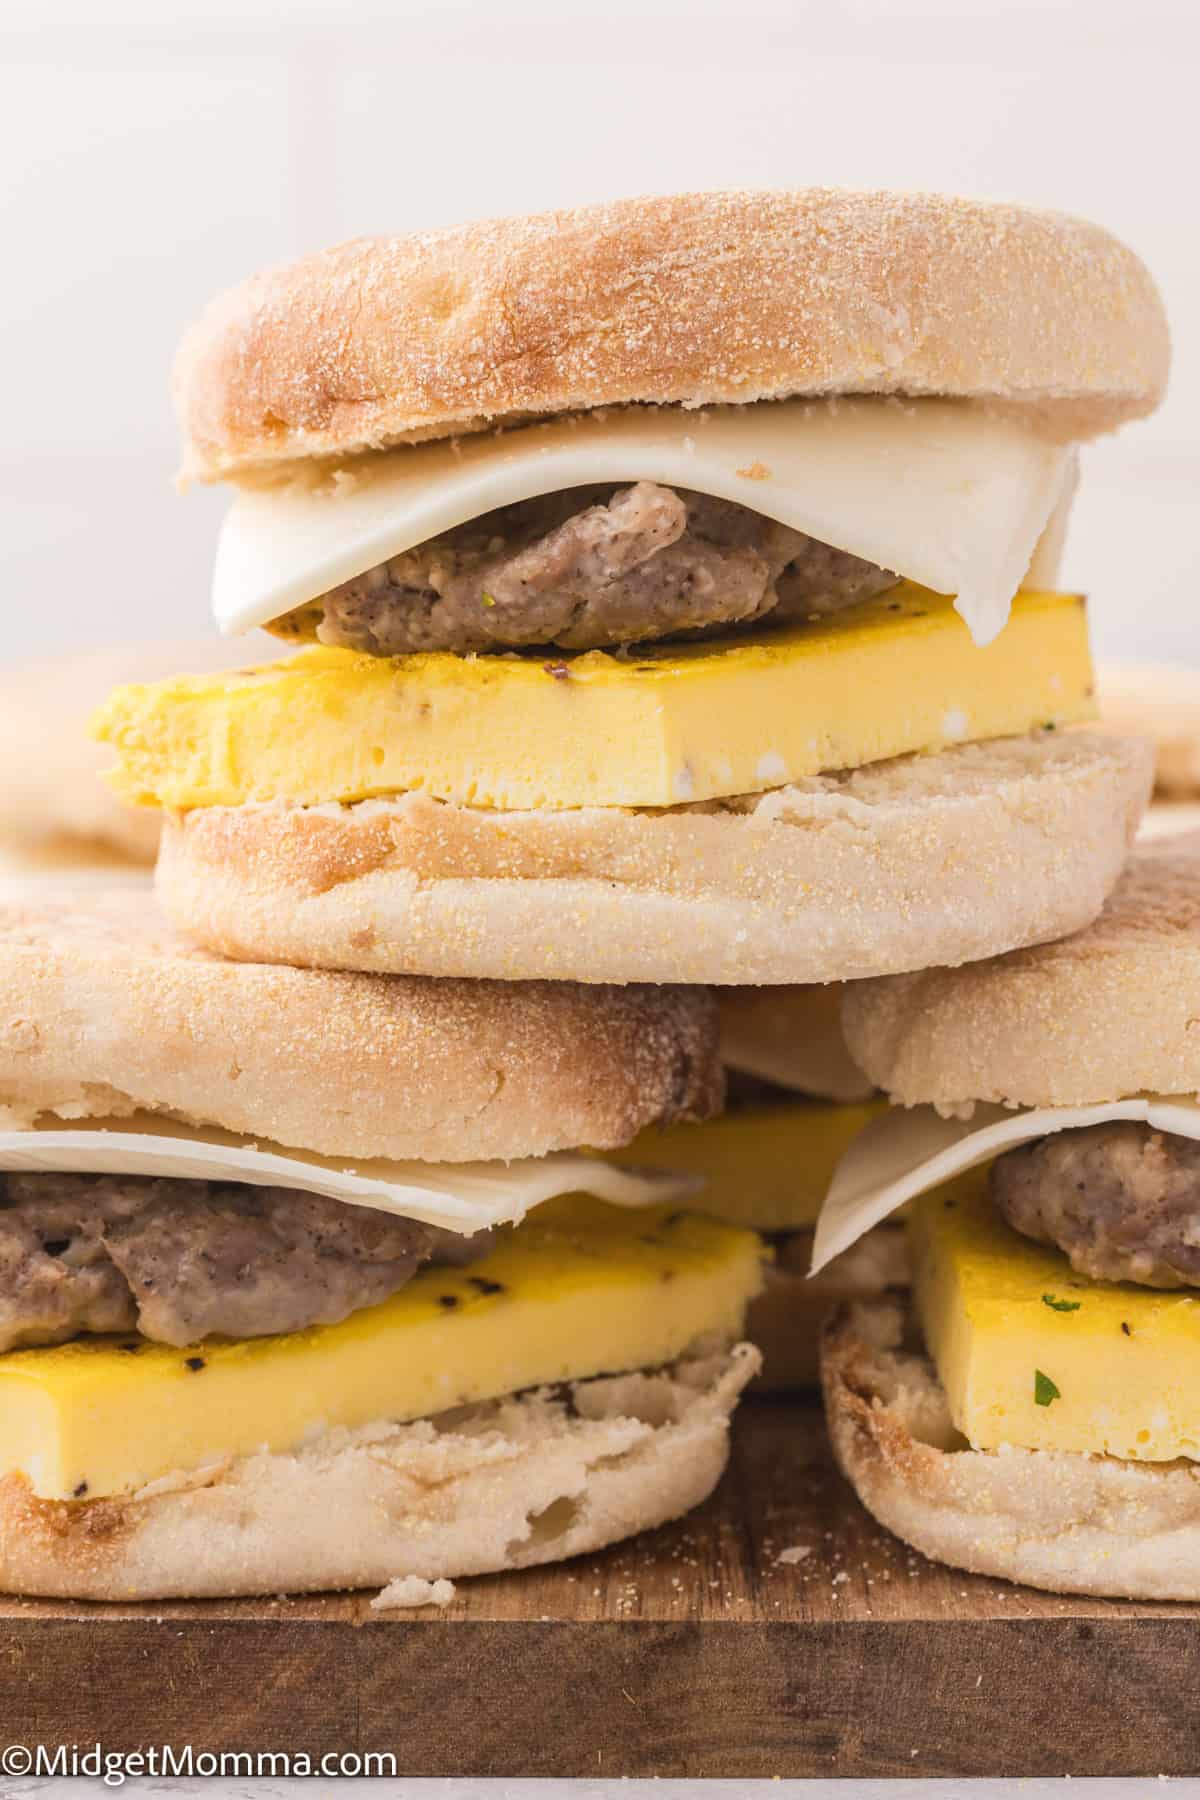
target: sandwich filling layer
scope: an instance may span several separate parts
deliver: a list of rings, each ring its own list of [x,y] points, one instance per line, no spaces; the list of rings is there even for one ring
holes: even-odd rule
[[[1147,1123],[1115,1120],[1042,1138],[1005,1154],[990,1167],[990,1189],[997,1207],[1013,1228],[1036,1241],[1061,1249],[1076,1272],[1099,1280],[1127,1281],[1158,1288],[1200,1287],[1200,1141],[1152,1129]]]
[[[214,1334],[246,1338],[302,1329],[315,1323],[333,1323],[398,1291],[432,1254],[437,1240],[461,1248],[455,1261],[481,1254],[490,1236],[485,1231],[474,1251],[473,1241],[368,1207],[354,1206],[288,1189],[226,1182],[60,1173],[0,1175],[0,1350],[67,1341],[83,1333],[136,1332],[146,1339],[182,1347]]]
[[[996,1211],[982,1170],[926,1194],[915,1204],[908,1229],[918,1314],[957,1431],[976,1449],[1018,1448],[1069,1451],[1153,1462],[1200,1458],[1200,1292],[1189,1289],[1163,1290],[1087,1277],[1073,1269],[1065,1256],[1014,1231]]]
[[[645,481],[628,487],[568,490],[498,510],[372,568],[270,626],[275,632],[381,656],[440,649],[461,654],[533,645],[580,649],[613,647],[751,623],[770,614],[773,623],[820,616],[894,586],[895,575],[732,502]]]
[[[64,1499],[134,1492],[171,1473],[196,1470],[263,1448],[286,1452],[324,1429],[419,1419],[527,1388],[664,1365],[706,1335],[729,1341],[739,1334],[746,1305],[761,1285],[761,1244],[752,1233],[660,1207],[629,1213],[574,1196],[545,1206],[465,1268],[425,1267],[390,1298],[335,1323],[261,1338],[212,1337],[185,1349],[126,1336],[84,1336],[54,1347],[11,1350],[0,1358],[0,1474],[21,1473],[39,1496]]]
[[[1018,595],[1008,627],[984,650],[976,646],[948,600],[906,585],[817,621],[754,638],[648,649],[629,659],[599,650],[567,656],[460,657],[444,651],[388,658],[311,645],[283,662],[230,675],[188,677],[117,690],[96,718],[95,730],[119,755],[112,783],[127,800],[182,809],[280,801],[304,806],[413,793],[480,808],[668,807],[775,789],[820,773],[1091,718],[1095,711],[1085,608],[1077,596],[1037,593]]]
[[[618,644],[745,618],[810,597],[819,604],[890,572],[953,597],[978,643],[1000,631],[1017,588],[1053,580],[1074,476],[1074,452],[1015,419],[971,402],[843,396],[695,409],[673,405],[612,408],[303,467],[247,484],[221,531],[213,587],[213,612],[226,633],[264,625],[299,634],[350,629],[363,648],[494,647],[523,643]]]
[[[137,1111],[117,1117],[63,1119],[20,1106],[0,1108],[0,1168],[26,1176],[49,1175],[59,1188],[72,1177],[165,1178],[176,1192],[188,1184],[214,1190],[245,1185],[304,1196],[319,1196],[357,1212],[367,1209],[433,1228],[440,1241],[452,1236],[467,1242],[494,1226],[519,1222],[529,1210],[547,1200],[574,1193],[590,1194],[614,1205],[634,1207],[685,1199],[697,1185],[693,1177],[666,1170],[635,1169],[582,1151],[477,1162],[392,1161],[381,1157],[356,1161],[283,1147],[263,1138],[251,1139],[210,1124],[190,1125],[161,1112]],[[78,1114],[84,1097],[75,1093],[58,1103],[70,1115]],[[132,1186],[148,1190],[152,1185],[143,1179]]]

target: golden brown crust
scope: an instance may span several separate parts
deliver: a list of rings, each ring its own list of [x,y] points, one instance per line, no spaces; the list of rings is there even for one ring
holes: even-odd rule
[[[904,1302],[893,1297],[838,1308],[822,1335],[822,1371],[827,1425],[837,1461],[865,1507],[888,1529],[930,1558],[970,1571],[1060,1592],[1153,1600],[1200,1601],[1200,1482],[1193,1462],[1150,1464],[1079,1453],[1021,1450],[975,1451],[954,1431],[943,1390],[929,1361],[913,1344],[915,1333]]]
[[[0,1106],[29,1117],[43,1110],[73,1117],[156,1110],[330,1156],[458,1161],[534,1156],[565,1148],[623,1146],[648,1124],[715,1113],[723,1097],[714,1003],[702,990],[432,981],[227,962],[184,943],[164,924],[148,894],[133,889],[0,904]]]
[[[1064,215],[935,195],[810,189],[791,192],[724,192],[635,199],[532,217],[486,221],[408,237],[360,239],[258,277],[215,301],[183,341],[175,377],[185,445],[184,476],[215,479],[302,457],[335,454],[615,403],[664,402],[690,405],[848,392],[990,398],[1037,414],[1063,437],[1088,436],[1153,409],[1165,384],[1170,349],[1161,302],[1144,266],[1100,227]]]
[[[210,1597],[378,1586],[410,1574],[432,1581],[529,1566],[589,1552],[679,1516],[707,1498],[727,1461],[729,1421],[741,1391],[760,1364],[756,1351],[745,1343],[727,1352],[688,1356],[670,1369],[578,1382],[564,1394],[542,1390],[467,1409],[439,1428],[430,1421],[325,1432],[289,1454],[260,1453],[158,1481],[136,1495],[78,1503],[38,1500],[18,1475],[0,1479],[0,1588],[10,1593],[112,1601]]]
[[[1095,1105],[1144,1092],[1195,1094],[1200,1087],[1200,832],[1157,839],[1137,845],[1117,886],[1094,924],[1066,939],[997,957],[960,970],[932,970],[864,982],[843,996],[843,1022],[851,1052],[877,1085],[906,1105],[928,1103],[957,1112],[977,1101],[1029,1106]]]
[[[159,895],[179,928],[224,954],[322,967],[412,970],[438,976],[765,984],[833,981],[974,958],[1070,932],[1095,916],[1118,873],[1149,791],[1150,750],[1137,742],[1073,733],[1003,740],[872,765],[738,802],[646,813],[616,809],[499,813],[435,802],[419,795],[347,806],[202,808],[167,820],[158,870]]]

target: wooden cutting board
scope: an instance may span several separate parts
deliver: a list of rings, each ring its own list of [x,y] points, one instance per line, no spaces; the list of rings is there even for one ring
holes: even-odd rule
[[[6,1742],[92,1745],[124,1751],[169,1743],[213,1751],[392,1752],[398,1776],[962,1776],[1195,1774],[1200,1768],[1200,1609],[1057,1598],[934,1567],[873,1526],[829,1463],[819,1412],[811,1405],[758,1399],[742,1407],[730,1469],[711,1504],[685,1521],[599,1556],[544,1570],[464,1582],[447,1611],[371,1613],[368,1596],[103,1607],[41,1602],[0,1601],[0,1734]]]

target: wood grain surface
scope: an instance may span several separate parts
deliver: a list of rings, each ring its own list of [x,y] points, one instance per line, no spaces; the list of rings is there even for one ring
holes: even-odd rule
[[[5,1741],[92,1744],[123,1751],[185,1741],[211,1751],[392,1752],[398,1775],[617,1776],[1147,1775],[1200,1773],[1200,1609],[1058,1598],[932,1566],[871,1523],[829,1464],[819,1413],[806,1404],[758,1399],[742,1407],[729,1473],[709,1505],[680,1524],[569,1565],[463,1583],[448,1609],[372,1613],[368,1596],[106,1607],[12,1600],[0,1602],[0,1720]]]

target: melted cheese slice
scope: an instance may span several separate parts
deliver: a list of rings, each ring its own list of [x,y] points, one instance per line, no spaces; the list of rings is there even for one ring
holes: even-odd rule
[[[761,1242],[751,1233],[659,1208],[634,1217],[591,1200],[554,1202],[467,1269],[427,1267],[394,1297],[334,1325],[247,1341],[210,1339],[194,1349],[178,1349],[131,1337],[85,1337],[57,1347],[11,1351],[0,1357],[0,1475],[19,1470],[41,1496],[67,1499],[135,1492],[152,1481],[262,1450],[287,1451],[318,1430],[407,1421],[536,1386],[665,1364],[705,1335],[739,1336],[746,1306],[761,1284]]]
[[[415,791],[458,804],[505,809],[602,806],[659,807],[761,791],[831,770],[1090,718],[1095,709],[1085,606],[1073,595],[1023,593],[1004,632],[979,651],[946,598],[901,585],[887,595],[816,622],[745,640],[647,647],[630,659],[597,651],[547,661],[544,655],[467,658],[438,652],[385,659],[317,645],[260,669],[117,689],[92,726],[119,754],[109,780],[128,801],[174,807],[346,803]]]
[[[871,1123],[851,1145],[836,1169],[816,1230],[812,1268],[813,1274],[905,1203],[1019,1145],[1062,1131],[1117,1120],[1140,1121],[1169,1134],[1200,1141],[1200,1105],[1194,1097],[1138,1096],[1106,1104],[1013,1111],[997,1106],[978,1105],[970,1120],[944,1119],[931,1107],[891,1109]]]
[[[1071,484],[1072,451],[1044,440],[1027,426],[966,403],[862,397],[825,401],[780,401],[691,412],[667,406],[604,411],[503,432],[402,448],[245,489],[234,503],[220,536],[213,585],[213,612],[223,633],[238,633],[269,622],[387,559],[497,507],[573,486],[645,480],[696,490],[736,502],[947,596],[953,595],[978,644],[999,633],[1047,523]],[[1047,549],[1037,579],[1054,583]]]
[[[370,1160],[353,1164],[264,1142],[249,1142],[212,1126],[194,1127],[155,1115],[140,1114],[117,1120],[86,1120],[68,1128],[56,1123],[0,1133],[0,1170],[130,1175],[219,1180],[289,1187],[349,1204],[365,1206],[465,1235],[521,1220],[530,1209],[558,1196],[582,1191],[623,1207],[641,1207],[689,1196],[698,1184],[688,1173],[632,1168],[582,1153],[565,1152],[518,1160],[448,1164]]]
[[[688,1199],[689,1209],[762,1231],[787,1232],[814,1226],[838,1160],[863,1128],[887,1105],[883,1100],[850,1106],[799,1100],[790,1103],[739,1108],[713,1120],[642,1133],[628,1148],[627,1157],[640,1166],[694,1175],[699,1190]]]
[[[1015,1233],[996,1213],[979,1172],[927,1194],[915,1207],[908,1228],[916,1301],[925,1337],[957,1429],[977,1449],[1019,1448],[1109,1455],[1141,1462],[1200,1457],[1200,1293],[1091,1280],[1074,1272],[1065,1256]]]

